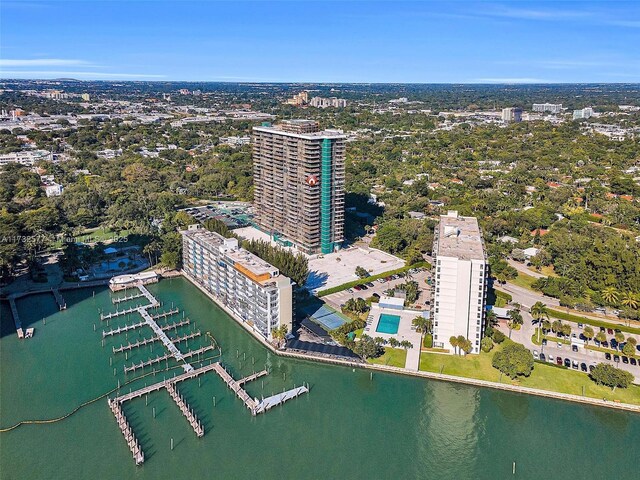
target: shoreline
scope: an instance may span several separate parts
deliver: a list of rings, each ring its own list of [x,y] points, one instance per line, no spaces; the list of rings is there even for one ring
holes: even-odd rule
[[[505,384],[466,377],[462,377],[432,372],[407,370],[402,368],[383,365],[355,362],[334,358],[330,358],[284,350],[278,350],[261,336],[252,330],[250,326],[243,322],[230,310],[216,301],[214,296],[200,285],[192,281],[184,272],[181,276],[195,286],[216,304],[220,308],[228,314],[274,354],[281,356],[314,362],[321,362],[354,368],[361,368],[388,373],[397,374],[446,382],[450,382],[469,385],[483,388],[487,388],[554,399],[636,413],[640,413],[640,405],[636,405],[575,395],[528,387]]]

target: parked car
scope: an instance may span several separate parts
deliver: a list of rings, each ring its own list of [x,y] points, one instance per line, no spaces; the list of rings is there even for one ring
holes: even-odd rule
[[[556,363],[558,366],[562,366],[563,362],[561,357],[557,357],[556,362]]]
[[[607,341],[606,340],[602,342],[601,345],[602,347],[607,348],[609,347],[609,345]]]
[[[375,286],[372,282],[368,282],[367,284],[366,282],[366,286],[370,287],[371,288],[375,287]]]
[[[614,339],[616,338],[612,338],[610,341],[611,348],[616,349],[618,345],[618,342]]]
[[[600,347],[599,346],[601,345],[599,341],[598,340],[594,340],[595,347],[596,346]]]
[[[593,369],[594,371],[596,365],[594,364],[590,364],[589,367],[589,372],[593,372]]]
[[[637,362],[635,358],[633,357],[631,357],[630,360],[630,364],[635,366],[636,364],[637,366]]]
[[[349,288],[347,291],[349,292],[347,293],[354,293],[354,292],[353,288]]]
[[[533,356],[535,360],[539,359],[539,352],[536,350],[533,351]]]
[[[607,360],[611,360],[612,358],[611,354],[607,352],[606,354],[605,352],[605,359]]]
[[[568,368],[572,367],[571,366],[571,360],[569,358],[565,358],[564,361],[564,366]]]
[[[585,326],[581,323],[576,324],[578,325],[578,328],[583,329],[584,327]]]
[[[546,361],[546,357],[544,353],[540,353],[539,357],[540,361]],[[632,360],[634,360],[633,358]]]
[[[599,327],[600,331],[602,332],[606,332],[606,331],[605,327]]]
[[[545,346],[547,345],[547,339],[542,339],[542,345]]]
[[[607,332],[608,334],[612,335],[614,334],[613,329],[609,328],[608,327]]]
[[[625,356],[622,356],[622,362],[625,364],[629,364],[629,358]]]
[[[571,347],[573,352],[578,352],[578,346],[576,345],[572,345]]]
[[[560,348],[562,348],[562,344],[563,346],[562,342],[558,341],[557,343],[557,347]]]
[[[554,359],[553,355],[549,354],[548,356],[548,360],[550,363],[554,363],[555,361],[555,357]]]
[[[587,367],[586,362],[585,364],[584,362],[580,364],[580,367],[581,371],[586,372],[587,372]]]
[[[363,290],[368,290],[368,287],[365,285],[360,285],[360,289]]]
[[[614,354],[613,357],[613,361],[617,362],[618,364],[620,361],[620,357],[618,355]]]
[[[578,369],[579,367],[579,365],[577,361],[573,360],[572,363],[572,368],[574,369]]]
[[[357,285],[356,284],[353,288],[357,291],[358,291],[362,290],[361,286]]]

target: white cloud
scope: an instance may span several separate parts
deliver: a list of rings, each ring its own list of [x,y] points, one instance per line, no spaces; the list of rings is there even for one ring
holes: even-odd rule
[[[0,59],[0,67],[39,67],[62,66],[91,66],[92,64],[83,60],[73,59],[39,58],[41,59]]]

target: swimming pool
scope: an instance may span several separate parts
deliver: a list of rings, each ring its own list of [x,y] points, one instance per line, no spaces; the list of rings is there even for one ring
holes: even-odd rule
[[[396,315],[392,315],[384,313],[380,315],[378,324],[375,332],[393,334],[397,334],[400,318],[400,316]]]

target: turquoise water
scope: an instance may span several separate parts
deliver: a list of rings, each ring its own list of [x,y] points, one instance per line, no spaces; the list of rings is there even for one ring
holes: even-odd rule
[[[253,417],[215,374],[181,383],[178,388],[205,426],[206,435],[199,440],[165,390],[150,395],[147,407],[143,398],[125,404],[124,410],[148,458],[144,465],[137,468],[104,398],[82,409],[64,421],[46,425],[28,425],[0,435],[0,479],[135,479],[172,480],[212,478],[231,479],[504,479],[609,478],[613,470],[618,478],[637,478],[637,447],[640,436],[640,416],[540,398],[375,372],[371,381],[369,371],[280,358],[270,353],[184,279],[172,279],[149,287],[170,308],[172,302],[186,312],[196,326],[185,327],[180,334],[196,328],[211,331],[222,346],[223,359],[237,379],[266,364],[273,373],[246,386],[250,394],[258,396],[309,382],[312,392],[260,416]],[[108,290],[65,292],[68,310],[59,313],[51,295],[29,297],[18,304],[23,320],[36,328],[35,338],[20,342],[12,331],[7,305],[0,305],[3,335],[0,339],[0,425],[4,428],[22,419],[54,418],[124,382],[122,365],[161,353],[144,350],[127,359],[111,353],[111,346],[126,342],[124,338],[114,339],[101,348],[98,309],[113,311]],[[511,474],[513,461],[517,462],[516,477]]]
[[[380,333],[395,334],[399,331],[398,330],[400,320],[400,316],[382,313],[379,318],[378,326],[375,331]]]

